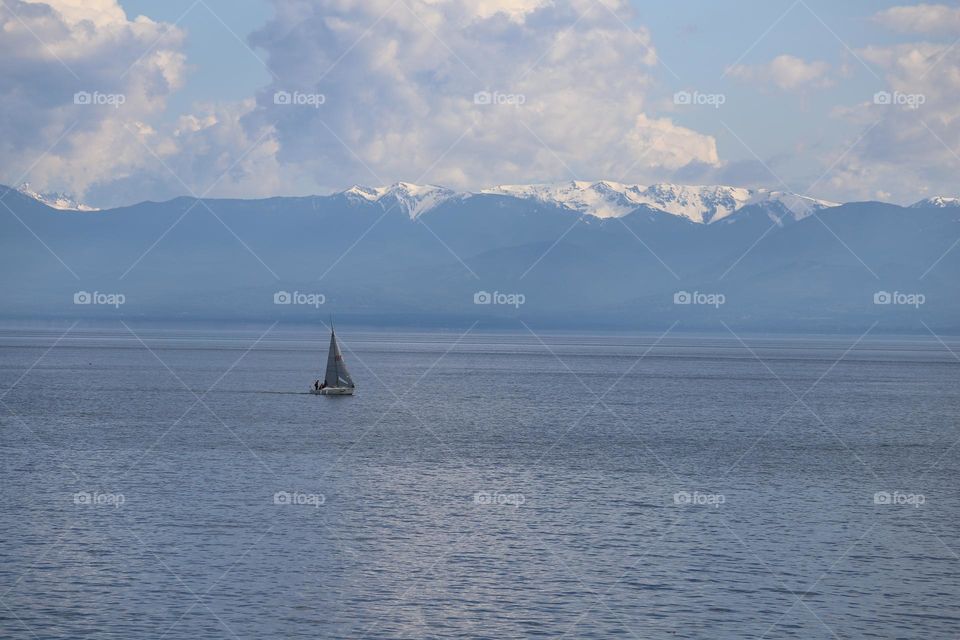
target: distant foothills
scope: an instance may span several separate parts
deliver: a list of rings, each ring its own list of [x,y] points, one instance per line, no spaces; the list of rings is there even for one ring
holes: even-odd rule
[[[0,186],[3,318],[17,320],[69,318],[313,322],[333,313],[347,322],[457,326],[479,320],[483,326],[520,326],[519,319],[544,327],[658,330],[676,324],[676,330],[725,331],[724,324],[750,330],[805,332],[862,332],[875,323],[877,332],[959,332],[960,322],[960,199],[946,196],[924,199],[908,207],[878,202],[836,203],[782,191],[724,186],[630,185],[609,181],[574,181],[540,185],[503,185],[472,192],[402,182],[386,187],[355,186],[332,195],[248,200],[182,198],[102,210],[80,204],[69,196]]]

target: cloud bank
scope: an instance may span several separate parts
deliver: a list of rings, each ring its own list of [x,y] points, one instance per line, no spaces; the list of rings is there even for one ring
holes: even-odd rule
[[[861,124],[860,140],[846,151],[842,149],[836,153],[843,154],[829,180],[830,186],[840,192],[864,199],[887,199],[893,197],[906,202],[924,197],[957,194],[956,174],[960,159],[960,73],[960,50],[951,43],[918,42],[866,47],[858,51],[858,55],[882,72],[885,87],[856,107],[840,110],[838,114]],[[937,5],[921,5],[910,7],[897,7],[877,14],[876,20],[901,31],[933,34],[952,28],[954,37],[960,37],[960,21],[947,19],[960,15],[957,10]]]
[[[181,49],[184,34],[180,30],[141,17],[131,21],[114,0],[50,0],[44,3],[6,0],[0,18],[0,90],[4,95],[0,156],[6,180],[13,182],[28,172],[33,183],[57,184],[81,194],[94,184],[112,180],[143,168],[144,158],[138,143],[128,129],[148,137],[152,128],[146,123],[163,113],[167,98],[182,85],[186,61]]]
[[[69,126],[75,128],[36,165],[30,181],[107,199],[161,197],[190,191],[252,195],[340,187],[357,181],[378,183],[404,179],[473,187],[518,180],[610,177],[642,182],[693,164],[715,166],[719,161],[714,138],[680,125],[650,109],[656,51],[649,31],[625,27],[630,7],[620,2],[517,0],[320,0],[313,2],[274,2],[275,17],[250,37],[276,77],[248,102],[201,106],[172,123],[161,117],[170,95],[182,85],[186,64],[181,30],[140,17],[131,20],[114,0],[10,0],[12,12],[4,13],[0,26],[13,37],[4,38],[4,93],[14,96],[4,130],[3,166],[12,167],[16,158],[39,157]],[[73,104],[77,92],[124,96],[121,105]]]
[[[0,87],[5,95],[0,122],[0,182],[30,181],[36,188],[68,191],[100,207],[187,194],[246,197],[324,192],[357,183],[430,182],[464,190],[520,182],[606,179],[640,184],[667,181],[769,186],[771,158],[730,161],[721,157],[714,136],[703,131],[710,119],[687,109],[683,125],[672,116],[682,113],[668,98],[680,87],[666,86],[652,32],[637,23],[626,0],[274,0],[272,18],[247,39],[270,69],[271,82],[244,100],[192,105],[187,113],[170,113],[171,97],[184,86],[189,69],[182,28],[126,14],[116,0],[4,0],[0,18]],[[922,41],[862,47],[849,53],[879,71],[888,103],[865,94],[861,103],[834,107],[831,114],[847,120],[848,139],[831,140],[832,148],[805,160],[813,176],[829,168],[816,194],[836,199],[913,197],[956,192],[954,177],[960,151],[960,122],[954,106],[960,101],[960,48],[950,45],[960,34],[960,9],[923,4],[886,9],[869,21],[904,37],[922,36]],[[844,65],[782,53],[766,61],[739,64],[727,70],[731,78],[770,88],[783,95],[841,91]],[[741,108],[730,98],[723,109]]]
[[[337,1],[304,3],[275,2],[276,17],[252,37],[252,42],[267,52],[267,60],[278,78],[257,97],[257,108],[247,121],[276,127],[282,161],[304,167],[319,180],[335,186],[361,179],[378,183],[400,179],[470,188],[526,179],[612,176],[636,181],[695,162],[717,163],[715,139],[650,114],[651,70],[658,60],[648,31],[628,32],[618,16],[628,12],[623,3],[519,1],[475,2],[463,0]],[[321,106],[273,103],[277,92],[323,95]]]

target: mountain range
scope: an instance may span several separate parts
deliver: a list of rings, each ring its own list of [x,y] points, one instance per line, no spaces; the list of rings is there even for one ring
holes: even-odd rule
[[[613,218],[625,216],[643,206],[701,223],[717,222],[750,205],[780,204],[786,208],[794,219],[800,219],[820,209],[838,206],[838,203],[805,197],[786,192],[723,186],[693,186],[670,184],[658,184],[650,186],[632,185],[609,181],[570,181],[559,183],[521,185],[502,185],[474,192],[459,192],[443,187],[400,182],[388,187],[369,187],[356,185],[340,193],[345,196],[363,201],[394,204],[413,219],[451,200],[462,200],[485,195],[498,195],[567,209],[599,218]]]
[[[102,210],[83,207],[60,193],[56,198],[0,186],[0,256],[6,317],[120,316],[154,318],[313,321],[328,314],[370,322],[448,323],[473,319],[505,324],[526,318],[550,326],[601,326],[650,329],[665,328],[675,321],[690,329],[715,330],[725,324],[759,330],[862,331],[875,322],[888,331],[960,330],[960,248],[960,199],[933,197],[906,207],[878,202],[835,203],[780,191],[723,186],[651,185],[575,181],[540,185],[504,185],[472,192],[402,182],[386,187],[355,186],[332,195],[251,200],[179,198]],[[122,293],[123,305],[73,304],[76,293]],[[300,304],[310,293],[324,304]]]

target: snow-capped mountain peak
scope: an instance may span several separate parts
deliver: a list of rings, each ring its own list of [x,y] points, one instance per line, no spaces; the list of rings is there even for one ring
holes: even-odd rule
[[[503,185],[480,191],[484,193],[507,195],[557,205],[600,218],[621,217],[642,206],[683,217],[697,223],[711,223],[725,218],[746,206],[758,204],[779,203],[796,219],[800,219],[819,209],[836,206],[837,203],[814,199],[785,192],[715,185],[709,186],[696,186],[669,184],[630,185],[605,180],[596,182],[576,181],[527,185]]]
[[[820,209],[837,206],[837,203],[819,200],[787,192],[717,185],[697,186],[672,184],[634,185],[605,180],[595,182],[574,180],[565,182],[536,184],[501,185],[474,192],[459,193],[444,187],[399,182],[385,187],[354,186],[342,192],[347,198],[396,207],[413,219],[455,197],[466,198],[476,195],[497,195],[533,201],[566,209],[599,218],[615,218],[624,216],[644,206],[655,210],[685,218],[696,223],[707,224],[719,221],[750,205],[780,205],[769,215],[778,222],[786,215],[795,220],[801,219]]]
[[[390,186],[382,187],[371,187],[355,185],[341,193],[349,198],[356,198],[371,202],[379,202],[388,207],[392,206],[396,207],[414,219],[458,194],[454,191],[448,188],[431,185],[420,185],[404,182],[398,182]]]
[[[725,186],[690,186],[671,184],[655,184],[645,189],[639,188],[635,198],[638,203],[686,218],[694,222],[709,223],[726,217],[750,203],[755,194],[748,189]]]
[[[359,185],[354,185],[340,193],[346,196],[358,198],[369,201],[376,201],[383,193],[382,189],[375,188]]]
[[[917,208],[934,207],[939,208],[960,207],[960,198],[940,196],[928,198],[919,201],[910,206],[913,208]]]
[[[523,185],[501,185],[481,190],[480,193],[501,195],[534,200],[544,203],[562,207],[601,218],[620,217],[636,209],[638,205],[633,197],[628,192],[629,187],[619,183],[603,181],[593,183],[585,181],[568,181],[570,182]]]
[[[60,210],[91,212],[99,209],[78,202],[75,198],[67,194],[56,192],[50,192],[40,193],[32,189],[29,183],[25,182],[19,186],[17,190],[21,193],[42,203],[52,208]]]

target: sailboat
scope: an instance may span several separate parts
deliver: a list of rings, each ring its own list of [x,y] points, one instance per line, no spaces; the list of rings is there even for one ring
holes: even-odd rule
[[[346,367],[335,334],[335,330],[331,321],[331,335],[325,377],[322,385],[315,384],[310,392],[317,395],[353,395],[355,385]]]

